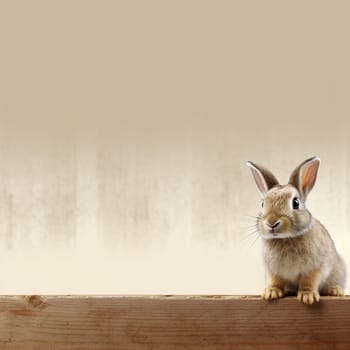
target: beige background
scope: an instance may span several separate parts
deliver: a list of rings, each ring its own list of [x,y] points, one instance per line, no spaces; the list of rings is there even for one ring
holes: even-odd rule
[[[251,218],[259,209],[259,194],[245,164],[248,159],[269,166],[282,181],[286,181],[291,170],[306,157],[317,155],[323,159],[319,180],[309,199],[309,208],[329,229],[339,249],[349,265],[350,241],[349,119],[350,105],[350,7],[347,1],[180,1],[0,0],[0,293],[215,293],[230,294],[261,293],[264,278],[260,254],[260,241],[248,235]]]

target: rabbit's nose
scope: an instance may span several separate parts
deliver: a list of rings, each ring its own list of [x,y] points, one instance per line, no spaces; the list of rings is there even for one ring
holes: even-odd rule
[[[274,222],[276,223],[270,224],[271,223],[266,223],[266,224],[269,228],[273,229],[277,228],[280,224],[282,222],[278,221]]]

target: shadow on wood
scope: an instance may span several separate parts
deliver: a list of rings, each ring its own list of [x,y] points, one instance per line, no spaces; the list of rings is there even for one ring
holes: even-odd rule
[[[294,296],[271,302],[264,301],[257,297],[219,296],[32,296],[1,296],[0,301],[0,349],[41,350],[75,349],[94,350],[100,349],[135,350],[146,349],[151,350],[199,349],[203,350],[254,349],[279,350],[288,349],[350,349],[350,297],[323,297],[319,303],[309,306],[301,304]]]

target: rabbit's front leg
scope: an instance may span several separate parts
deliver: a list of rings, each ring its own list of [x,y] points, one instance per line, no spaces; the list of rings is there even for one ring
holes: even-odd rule
[[[297,296],[298,300],[305,304],[313,304],[314,302],[318,302],[320,299],[319,290],[320,274],[320,270],[318,269],[313,271],[312,272],[302,276],[299,281],[299,287]]]
[[[267,288],[265,288],[263,294],[262,293],[262,298],[266,300],[270,300],[282,298],[284,295],[284,290],[285,282],[280,276],[272,274],[270,274],[269,277],[269,282]]]

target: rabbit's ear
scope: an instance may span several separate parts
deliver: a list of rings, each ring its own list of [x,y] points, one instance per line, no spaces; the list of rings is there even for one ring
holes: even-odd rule
[[[262,167],[257,165],[250,161],[248,161],[247,164],[251,170],[256,183],[260,191],[264,194],[273,187],[277,185],[279,185],[278,181],[274,175],[268,170]]]
[[[306,160],[297,167],[293,172],[289,179],[289,183],[296,187],[299,191],[304,200],[305,200],[309,192],[311,191],[315,184],[320,163],[320,159],[317,157],[313,157]]]

